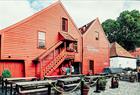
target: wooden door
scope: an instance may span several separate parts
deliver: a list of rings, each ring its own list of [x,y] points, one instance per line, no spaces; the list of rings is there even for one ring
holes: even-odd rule
[[[4,62],[0,62],[0,70],[1,68],[0,73],[1,74],[2,74],[2,71],[6,69],[10,71],[13,78],[14,77],[24,77],[25,75],[24,63],[20,62],[14,62],[4,61],[6,62],[2,61]],[[1,76],[1,75],[0,75],[0,76]]]

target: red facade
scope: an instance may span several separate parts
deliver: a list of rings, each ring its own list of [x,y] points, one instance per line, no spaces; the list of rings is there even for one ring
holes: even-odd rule
[[[0,66],[1,68],[3,64],[6,64],[6,66],[9,66],[9,69],[15,77],[24,76],[34,76],[41,77],[41,78],[46,75],[60,75],[65,73],[62,70],[63,67],[68,67],[72,64],[77,72],[75,73],[80,73],[80,67],[83,60],[83,73],[85,74],[89,69],[87,65],[87,61],[86,57],[91,57],[92,61],[94,58],[94,72],[98,73],[102,71],[102,69],[106,63],[108,64],[109,57],[108,53],[108,43],[106,39],[104,34],[102,32],[103,31],[101,25],[100,25],[98,20],[96,20],[95,24],[87,31],[90,31],[81,36],[81,33],[74,23],[73,21],[63,6],[60,1],[58,1],[45,9],[22,21],[18,23],[0,31],[1,48],[0,49],[1,60],[21,60],[25,61],[23,63],[9,62],[8,63],[0,62]],[[82,53],[82,48],[84,48],[89,45],[86,44],[93,45],[97,48],[99,48],[99,53],[95,53],[94,51],[94,54],[87,51],[87,50]],[[91,40],[90,34],[94,35],[94,33],[90,32],[91,31],[96,29],[101,32],[100,35],[100,39],[97,43],[95,39]],[[18,74],[16,74],[10,68],[14,68],[15,65],[18,66],[19,70]],[[98,47],[103,46],[107,49],[102,49]],[[84,46],[85,47],[82,47],[82,43]],[[82,42],[82,37],[83,39],[83,43]],[[2,72],[2,68],[0,72]],[[81,56],[84,55],[83,57]]]
[[[98,74],[102,72],[104,68],[109,66],[109,57],[110,51],[109,53],[110,48],[109,47],[109,43],[106,37],[102,27],[98,19],[98,18],[94,20],[80,28],[78,29],[81,31],[83,40],[83,73],[86,74]]]

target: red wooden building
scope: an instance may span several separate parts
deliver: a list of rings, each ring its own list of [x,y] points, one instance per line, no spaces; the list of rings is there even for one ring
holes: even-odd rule
[[[104,68],[109,66],[109,61],[110,49],[108,40],[105,35],[104,31],[97,17],[96,19],[85,25],[78,29],[81,31],[83,40],[83,66],[82,64],[83,68],[83,73],[86,74],[97,74],[103,72],[103,70]]]
[[[64,66],[68,66],[71,64],[75,64],[75,68],[79,69],[79,65],[81,62],[81,43],[81,34],[71,18],[60,1],[58,1],[46,8],[41,11],[22,21],[18,23],[0,31],[1,44],[1,48],[0,56],[1,54],[0,69],[0,74],[4,69],[8,69],[12,72],[12,77],[29,76],[35,76],[42,77],[45,75],[58,75],[63,73],[61,67]]]
[[[65,73],[62,71],[62,67],[68,67],[71,65],[75,66],[74,67],[75,73],[81,73],[81,69],[82,69],[82,73],[87,74],[91,69],[92,73],[101,73],[103,68],[109,65],[109,44],[106,38],[98,19],[97,19],[86,25],[82,28],[78,29],[72,19],[69,15],[60,1],[54,3],[48,7],[26,19],[16,24],[2,30],[0,30],[0,76],[4,69],[8,69],[12,73],[12,77],[34,76],[41,77],[41,78],[46,75],[61,75]],[[84,32],[83,29],[87,29]]]

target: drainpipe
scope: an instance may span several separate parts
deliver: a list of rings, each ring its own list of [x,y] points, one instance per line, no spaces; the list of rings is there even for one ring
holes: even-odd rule
[[[82,42],[82,59],[81,70],[81,74],[83,74],[83,35],[81,36]]]

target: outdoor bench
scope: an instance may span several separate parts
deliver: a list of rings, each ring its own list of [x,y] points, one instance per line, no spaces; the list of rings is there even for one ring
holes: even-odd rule
[[[59,79],[58,80],[57,85],[64,89],[65,90],[70,90],[77,86],[78,85],[79,85],[81,79],[79,78],[81,77],[73,77],[75,78],[69,77],[71,78]]]
[[[10,94],[12,95],[13,87],[14,89],[16,85],[15,84],[16,82],[20,82],[27,81],[35,80],[38,78],[34,77],[20,77],[16,78],[2,78],[2,91],[3,93],[5,88],[5,95],[7,95],[7,90],[10,86]]]
[[[37,81],[23,82],[17,82],[16,85],[16,90],[18,94],[22,94],[33,93],[37,92],[48,91],[48,95],[51,95],[51,84],[57,82],[53,80],[54,81],[50,80],[43,80],[41,81]]]

